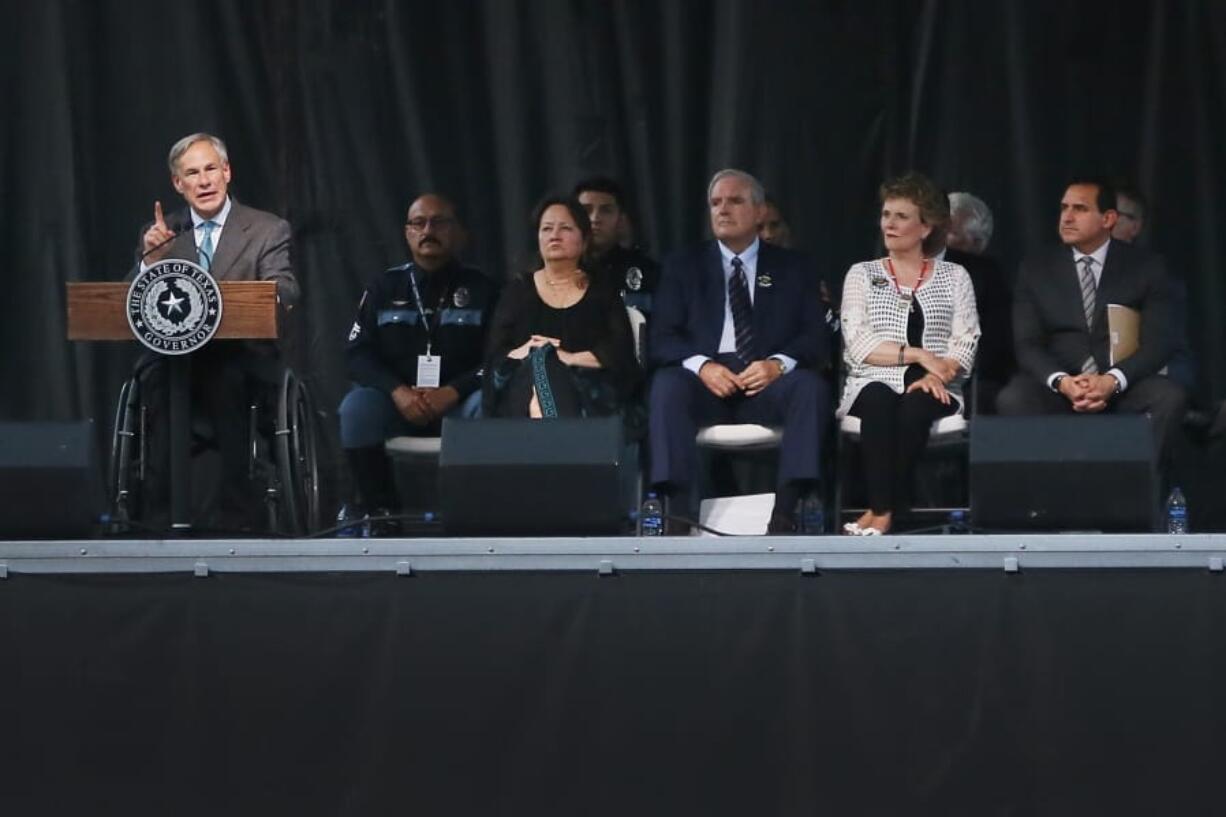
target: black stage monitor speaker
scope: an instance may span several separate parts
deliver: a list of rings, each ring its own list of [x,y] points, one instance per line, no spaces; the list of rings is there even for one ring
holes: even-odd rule
[[[92,423],[0,422],[0,538],[11,539],[40,538],[79,538],[93,536],[104,504],[101,474],[96,459]]]
[[[441,511],[444,529],[451,535],[591,535],[623,533],[630,503],[625,497],[622,463],[624,455],[620,417],[536,420],[518,419],[444,420],[439,465]]]
[[[1156,520],[1157,496],[1153,438],[1148,420],[1143,415],[1045,416],[1012,417],[990,416],[973,418],[970,445],[970,491],[972,524],[985,529],[1049,530],[1152,531]]]

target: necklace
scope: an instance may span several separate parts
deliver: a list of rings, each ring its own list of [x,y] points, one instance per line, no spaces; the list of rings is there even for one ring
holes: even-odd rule
[[[922,261],[921,268],[914,287],[910,288],[907,293],[904,294],[901,287],[898,282],[897,276],[891,259],[888,256],[885,260],[890,277],[900,298],[907,306],[909,313],[914,313],[915,309],[914,299],[916,292],[924,282],[929,263],[928,258]]]
[[[555,288],[564,286],[569,284],[577,288],[579,280],[583,274],[581,271],[576,271],[574,274],[560,279],[551,279],[547,272],[545,273],[544,278],[547,285]]]

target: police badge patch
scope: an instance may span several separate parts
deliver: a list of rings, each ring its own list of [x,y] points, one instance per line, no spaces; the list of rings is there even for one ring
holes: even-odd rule
[[[639,291],[643,283],[643,275],[642,270],[638,267],[631,267],[626,271],[625,280],[626,285],[630,291]]]
[[[218,285],[209,273],[193,262],[181,260],[166,260],[153,265],[136,276],[129,288],[126,301],[128,321],[134,335],[145,346],[161,354],[180,355],[192,352],[206,344],[216,332],[222,316],[222,301]]]
[[[453,297],[453,304],[458,309],[462,309],[468,306],[471,300],[471,296],[467,287],[461,286],[455,290]]]

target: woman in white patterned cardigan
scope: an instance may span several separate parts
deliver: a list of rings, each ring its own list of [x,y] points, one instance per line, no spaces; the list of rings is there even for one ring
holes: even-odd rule
[[[846,534],[877,535],[889,532],[895,509],[907,507],[914,463],[926,444],[933,421],[962,410],[961,386],[971,369],[980,332],[972,283],[964,267],[930,258],[924,248],[940,247],[949,212],[942,192],[933,182],[916,172],[882,184],[880,228],[888,256],[852,265],[845,278],[841,313],[847,374],[844,391],[837,413],[840,418],[849,413],[861,420],[861,447],[869,508],[859,519],[844,526]]]

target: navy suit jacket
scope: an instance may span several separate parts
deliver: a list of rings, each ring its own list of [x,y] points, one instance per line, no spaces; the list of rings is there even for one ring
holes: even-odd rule
[[[654,366],[678,365],[688,358],[699,354],[714,358],[718,353],[725,315],[726,287],[718,242],[710,241],[673,255],[665,261],[650,323],[650,359]],[[829,361],[830,339],[818,295],[818,275],[806,256],[798,252],[760,242],[753,301],[753,330],[756,350],[762,359],[775,354],[789,355],[804,367],[824,367]]]
[[[1161,258],[1137,247],[1113,239],[1109,245],[1096,296],[1094,317],[1090,328],[1086,324],[1078,274],[1073,261],[1073,249],[1063,246],[1047,249],[1026,259],[1021,266],[1014,299],[1013,314],[1015,347],[1019,363],[1024,370],[1041,382],[1057,370],[1077,374],[1088,355],[1093,355],[1100,373],[1110,370],[1107,303],[1120,304],[1141,312],[1139,349],[1135,354],[1116,364],[1131,384],[1155,373],[1168,361],[1172,350],[1170,285]]]

